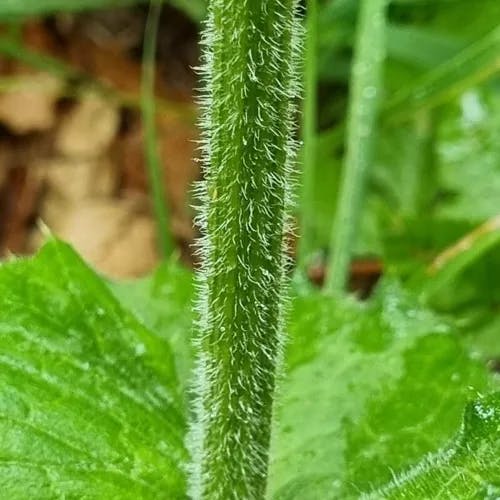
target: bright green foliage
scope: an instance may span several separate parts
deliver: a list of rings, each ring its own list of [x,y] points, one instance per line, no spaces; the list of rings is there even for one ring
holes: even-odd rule
[[[243,498],[258,499],[263,496],[266,485],[270,433],[276,372],[280,361],[282,338],[282,313],[285,296],[285,247],[291,176],[296,147],[293,137],[296,101],[298,97],[299,27],[295,0],[213,0],[210,4],[207,26],[203,40],[205,51],[203,58],[204,94],[202,100],[203,158],[205,181],[201,186],[202,212],[199,219],[203,236],[200,246],[204,266],[199,275],[199,303],[196,416],[192,428],[191,444],[193,460],[191,494],[196,498],[219,499]]]
[[[384,66],[384,92],[381,102],[381,126],[377,131],[375,161],[368,179],[364,209],[353,252],[356,256],[377,255],[384,259],[385,267],[403,277],[415,269],[417,262],[428,262],[441,249],[498,212],[498,148],[492,147],[498,134],[497,117],[499,31],[500,4],[497,0],[457,1],[403,1],[390,4],[387,29],[387,56]],[[359,17],[359,2],[355,0],[326,0],[321,6],[319,16],[319,63],[321,88],[333,88],[329,95],[322,95],[320,122],[333,128],[321,131],[318,139],[315,195],[316,209],[317,250],[328,246],[344,153],[342,146],[346,129],[346,106],[354,88],[347,86],[352,66],[356,22]],[[461,108],[481,108],[485,115],[482,122],[473,127],[463,125],[467,120]],[[423,148],[418,144],[425,121],[429,123],[424,168],[415,169],[410,166],[422,164],[418,157]],[[411,199],[419,189],[424,202],[418,207]],[[468,221],[458,220],[459,211],[464,215],[469,214]]]
[[[472,44],[456,55],[427,73],[414,84],[396,93],[384,106],[384,112],[390,120],[399,120],[410,117],[420,110],[435,107],[456,97],[472,86],[486,80],[498,71],[497,55],[500,48],[500,28],[496,28],[474,44]]]
[[[465,412],[463,426],[454,443],[436,454],[429,455],[423,462],[393,482],[390,486],[371,496],[374,500],[378,498],[397,499],[415,498],[422,499],[447,499],[451,498],[464,499],[468,498],[495,499],[500,497],[500,436],[500,393],[496,393],[468,405]]]
[[[172,264],[163,266],[153,278],[136,284],[111,285],[122,304],[132,304],[142,322],[137,321],[113,296],[106,285],[64,244],[51,241],[34,259],[13,261],[0,266],[0,491],[10,500],[68,498],[128,498],[132,499],[187,498],[184,472],[188,457],[184,449],[187,389],[177,381],[167,338],[174,347],[183,373],[188,365],[192,294],[191,275]],[[459,428],[465,402],[488,390],[487,371],[477,362],[469,361],[447,324],[419,306],[395,286],[386,285],[372,302],[363,305],[347,299],[333,302],[320,294],[295,295],[289,329],[292,340],[287,353],[287,374],[282,383],[273,439],[268,499],[353,498],[381,487],[395,495],[401,490],[391,483],[395,474],[402,481],[410,477],[407,498],[423,498],[413,494],[414,484],[422,491],[437,491],[434,477],[450,479],[459,466],[474,480],[484,479],[483,491],[493,491],[500,467],[494,460],[500,453],[498,422],[478,419],[476,415],[498,415],[500,405],[496,398],[480,400],[467,410],[464,430],[457,441],[447,444]],[[456,458],[439,451],[432,466],[426,461],[414,469],[426,454],[445,446],[454,451]],[[464,445],[479,450],[467,456]],[[144,326],[155,326],[156,335]]]
[[[312,295],[295,298],[290,333],[292,340],[287,359],[289,373],[281,388],[282,399],[279,406],[270,476],[270,485],[275,497],[281,499],[340,499],[357,498],[361,492],[368,492],[389,482],[430,452],[446,444],[459,428],[462,411],[467,401],[489,386],[485,371],[478,363],[469,361],[447,324],[419,306],[396,287],[386,285],[375,300],[367,306],[347,301],[333,306],[332,300]],[[499,451],[498,443],[490,447],[490,452]]]
[[[113,282],[108,284],[112,291],[126,309],[131,311],[147,328],[161,339],[169,344],[175,353],[175,361],[180,386],[186,393],[188,387],[191,382],[190,378],[193,357],[191,341],[193,326],[193,319],[192,306],[194,291],[192,273],[173,262],[165,262],[152,275],[144,279],[127,282]]]
[[[472,88],[442,111],[441,125],[438,131],[437,157],[443,189],[451,195],[438,206],[437,216],[444,219],[471,222],[478,225],[487,219],[499,215],[498,198],[500,194],[500,150],[498,138],[500,131],[500,95],[497,91],[496,85],[493,81],[490,85]],[[496,53],[500,52],[500,28]]]
[[[8,499],[101,498],[181,498],[185,490],[184,463],[187,455],[184,448],[185,418],[171,351],[166,344],[135,320],[117,301],[102,282],[66,245],[52,241],[32,260],[11,262],[1,265],[0,273],[0,497]]]

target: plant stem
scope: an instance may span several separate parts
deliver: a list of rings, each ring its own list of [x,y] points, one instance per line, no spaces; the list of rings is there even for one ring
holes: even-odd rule
[[[167,208],[162,167],[158,152],[158,135],[156,125],[155,87],[155,57],[158,31],[161,9],[161,3],[157,0],[151,0],[144,39],[142,85],[141,90],[141,108],[143,123],[146,162],[156,221],[159,245],[164,258],[168,258],[171,254],[174,247],[170,233],[169,216]]]
[[[287,227],[291,172],[296,153],[294,134],[295,102],[300,92],[296,74],[300,25],[296,13],[296,0],[210,0],[207,27],[203,39],[205,92],[203,99],[204,182],[200,190],[204,205],[199,220],[204,237],[201,245],[203,268],[199,275],[199,321],[196,417],[191,429],[192,462],[191,497],[198,499],[260,499],[264,497],[267,479],[268,455],[276,373],[281,358],[283,301],[286,290],[284,245]]]
[[[409,152],[407,160],[403,162],[402,169],[402,178],[401,211],[404,216],[409,217],[416,217],[423,212],[429,214],[430,199],[425,199],[425,194],[431,193],[435,195],[435,173],[436,167],[434,159],[435,136],[434,117],[434,112],[431,110],[423,110],[415,114],[414,120],[407,126],[411,126],[414,139],[411,143],[412,148]]]
[[[301,231],[298,256],[300,266],[306,265],[315,246],[315,231],[314,222],[316,215],[315,193],[316,167],[316,154],[317,100],[317,37],[318,9],[317,0],[309,0],[307,4],[306,33],[305,60],[304,99],[302,128],[303,144],[303,163],[302,186],[301,215]]]
[[[386,21],[385,12],[387,0],[362,0],[360,9],[351,82],[351,96],[348,115],[347,148],[336,214],[332,232],[331,249],[332,253],[326,285],[326,291],[333,294],[344,291],[353,247],[361,213],[364,190],[369,169],[373,161],[372,150],[379,98],[381,90],[383,62],[385,53],[385,31]]]

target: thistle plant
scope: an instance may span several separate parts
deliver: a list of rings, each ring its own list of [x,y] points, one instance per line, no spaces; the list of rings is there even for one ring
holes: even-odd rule
[[[297,148],[293,140],[298,83],[296,75],[300,42],[296,0],[212,0],[204,42],[203,154],[205,181],[200,187],[203,268],[199,278],[196,399],[195,413],[188,410],[191,394],[186,394],[186,368],[192,366],[188,332],[191,324],[191,274],[170,259],[152,277],[132,283],[111,283],[97,274],[67,245],[52,238],[34,258],[13,258],[0,263],[0,498],[8,500],[78,498],[134,500],[182,499],[205,500],[256,500],[500,498],[500,392],[469,400],[472,394],[485,394],[499,385],[482,360],[483,326],[472,336],[457,335],[451,311],[444,317],[428,307],[437,295],[448,293],[500,239],[493,219],[442,254],[433,267],[437,274],[430,280],[414,280],[409,294],[394,279],[385,279],[367,305],[338,294],[343,285],[358,224],[364,184],[370,171],[384,51],[387,0],[361,0],[348,125],[347,154],[334,238],[335,248],[327,290],[330,295],[307,288],[294,297],[287,323],[291,340],[286,353],[286,375],[280,380],[280,403],[272,410],[283,342],[287,220],[292,166]],[[153,133],[152,73],[146,67],[143,108]],[[477,304],[468,312],[461,293],[458,298],[460,324],[475,324]],[[446,73],[435,87],[441,92],[450,75],[445,62],[424,84]],[[0,14],[26,4],[41,5],[40,1],[3,0]],[[419,180],[422,157],[416,159],[406,179]],[[498,31],[487,37],[488,55],[497,51]],[[421,201],[419,183],[411,189],[413,213]],[[434,139],[428,123],[414,147]],[[451,62],[469,62],[483,42]],[[316,2],[310,0],[309,25],[314,28]],[[154,32],[144,50],[152,62]],[[470,130],[459,141],[476,141],[476,131]],[[186,434],[191,417],[190,449],[186,449]],[[451,124],[462,129],[462,111]],[[154,7],[149,26],[154,26],[159,11]],[[463,283],[474,288],[481,275]],[[304,108],[314,114],[314,101]],[[304,178],[313,185],[311,171]]]
[[[202,98],[203,160],[205,179],[199,189],[203,207],[199,219],[203,237],[200,243],[203,265],[199,277],[199,332],[197,343],[196,415],[191,427],[192,476],[191,493],[194,498],[226,499],[233,498],[261,498],[265,495],[274,392],[283,343],[282,329],[285,289],[285,240],[290,193],[290,180],[296,149],[294,138],[295,106],[299,91],[297,68],[299,52],[299,29],[296,0],[211,0],[203,43],[205,49],[203,59],[204,92]]]

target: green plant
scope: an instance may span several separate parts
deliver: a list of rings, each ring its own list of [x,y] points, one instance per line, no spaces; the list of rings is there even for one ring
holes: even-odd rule
[[[285,291],[283,240],[285,235],[287,168],[293,156],[293,103],[297,90],[294,82],[293,3],[271,0],[248,2],[213,0],[206,54],[205,157],[204,211],[202,216],[204,268],[201,278],[201,315],[192,314],[192,273],[166,262],[153,276],[137,283],[107,283],[87,266],[67,245],[51,239],[35,258],[11,260],[0,265],[0,490],[8,499],[99,498],[148,499],[188,497],[188,482],[194,498],[348,499],[353,498],[495,498],[500,492],[500,396],[490,391],[498,386],[484,364],[470,356],[455,332],[457,323],[428,309],[413,293],[405,292],[397,282],[387,277],[366,304],[342,295],[334,298],[298,284],[292,287],[288,333],[280,386],[274,396],[281,341],[280,325]],[[199,332],[194,356],[188,335],[194,316],[198,316]],[[497,231],[489,232],[474,253],[483,253],[497,241]],[[198,364],[196,405],[187,380],[194,364]],[[448,275],[470,263],[471,253],[457,257]],[[192,457],[187,448],[188,421],[195,405],[196,417],[191,426]],[[281,20],[275,30],[258,14],[267,6],[267,19]],[[256,56],[269,47],[262,59]]]
[[[387,0],[365,0],[361,2],[354,62],[352,72],[352,94],[350,102],[347,137],[347,149],[340,192],[332,234],[331,249],[332,254],[327,278],[326,289],[333,294],[344,289],[348,273],[352,249],[359,224],[365,186],[369,169],[373,162],[373,145],[378,105],[380,97],[383,62],[385,55],[385,33]]]
[[[284,1],[266,0],[259,2],[214,0],[210,5],[208,25],[204,40],[206,46],[204,74],[206,91],[203,101],[204,160],[206,181],[201,190],[204,207],[201,217],[204,240],[201,244],[205,266],[200,275],[200,287],[197,386],[198,396],[196,421],[193,425],[193,496],[197,498],[261,498],[265,493],[275,380],[282,350],[282,312],[284,295],[284,245],[291,170],[295,154],[295,144],[292,138],[297,87],[298,31],[295,0]]]
[[[143,57],[143,67],[141,97],[141,107],[143,123],[146,162],[156,221],[159,245],[164,258],[168,258],[174,249],[169,224],[169,217],[164,189],[164,183],[163,170],[158,150],[158,137],[156,125],[155,79],[155,70],[157,38],[161,9],[161,3],[156,0],[152,0],[147,22],[144,42]]]
[[[192,291],[190,273],[167,263],[152,278],[140,283],[107,285],[66,245],[52,240],[34,259],[19,259],[0,266],[0,318],[1,374],[0,423],[1,450],[0,477],[4,497],[15,499],[72,497],[149,499],[186,497],[185,466],[189,458],[185,446],[187,406],[190,401],[185,375],[192,364],[189,343]],[[348,299],[335,301],[316,293],[294,292],[288,329],[291,341],[286,354],[286,371],[274,421],[267,498],[355,498],[376,488],[390,487],[395,498],[407,490],[392,483],[394,477],[411,480],[436,493],[446,482],[456,498],[498,487],[500,406],[494,396],[469,405],[463,429],[456,440],[451,438],[459,430],[462,411],[469,398],[492,387],[485,369],[467,356],[447,322],[417,304],[414,298],[388,282],[367,306]],[[449,450],[432,463],[422,457],[445,445]],[[408,498],[423,498],[409,490]],[[467,455],[467,447],[478,451]]]
[[[318,7],[317,0],[310,0],[307,4],[304,82],[304,98],[302,128],[303,145],[302,160],[302,172],[301,182],[302,186],[301,213],[301,221],[298,257],[301,264],[306,264],[315,248],[315,232],[314,222],[316,218],[315,187],[316,174],[317,122],[317,117],[318,55],[318,45],[317,41],[318,35]]]
[[[21,3],[14,0],[4,0],[0,8],[0,20],[7,19],[47,14],[60,11],[72,11],[76,12],[93,9],[104,8],[118,8],[147,3],[147,0],[74,0],[70,2],[66,2],[63,0],[29,0]],[[200,21],[205,13],[206,5],[206,0],[163,0],[163,3],[170,3],[176,7],[183,10],[196,21]]]

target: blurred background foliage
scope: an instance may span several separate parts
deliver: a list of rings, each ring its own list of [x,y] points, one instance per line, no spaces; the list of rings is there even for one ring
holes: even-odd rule
[[[456,316],[472,349],[498,367],[499,341],[500,267],[500,2],[493,0],[391,0],[389,5],[384,80],[372,167],[364,200],[362,220],[356,238],[351,282],[365,293],[381,273],[396,276],[421,294],[421,298],[440,311]],[[65,103],[89,88],[115,103],[121,112],[115,135],[124,137],[138,107],[137,88],[130,84],[134,67],[140,64],[140,49],[145,21],[146,3],[129,0],[3,0],[0,5],[1,36],[0,55],[4,60],[14,60],[65,81],[57,97]],[[312,207],[297,206],[297,213],[315,214],[310,218],[313,259],[307,274],[317,283],[323,281],[345,149],[346,119],[355,30],[359,7],[358,0],[319,0],[317,22],[317,108],[314,165],[314,196],[309,198]],[[190,262],[192,238],[189,186],[200,174],[189,158],[197,154],[192,144],[196,113],[192,98],[196,82],[192,69],[197,63],[196,37],[206,10],[206,0],[170,0],[164,4],[158,51],[158,62],[161,82],[157,84],[157,108],[168,123],[159,132],[176,136],[168,145],[161,143],[173,235],[186,260]],[[107,29],[115,42],[120,36],[133,38],[119,48],[124,59],[133,63],[117,67],[117,72],[130,72],[120,79],[98,71],[110,61],[109,52],[102,64],[84,64],[62,48],[77,31],[76,26],[87,28],[94,23],[90,38]],[[132,181],[122,172],[113,196],[123,199],[127,182],[146,191],[143,181]],[[18,72],[7,72],[0,78],[0,91],[7,93],[15,91]],[[52,42],[34,44],[28,35],[35,24]],[[3,241],[6,250],[29,251],[30,245],[11,246]],[[115,275],[134,275],[149,269],[148,265]],[[36,207],[30,221],[43,214]],[[85,45],[79,44],[73,50],[85,51]],[[30,136],[10,130],[11,136]],[[472,342],[465,332],[474,332]]]

